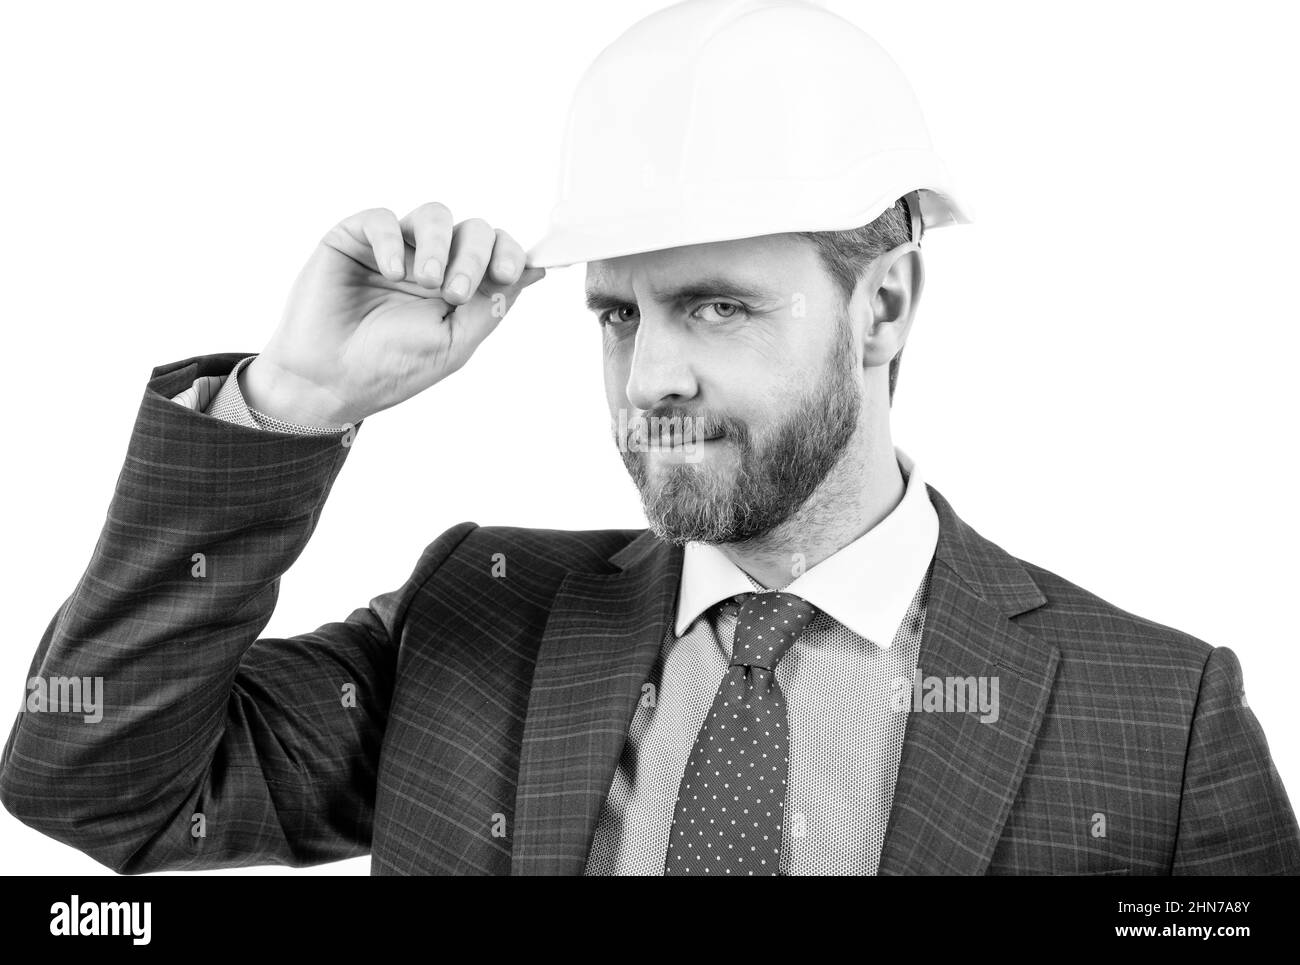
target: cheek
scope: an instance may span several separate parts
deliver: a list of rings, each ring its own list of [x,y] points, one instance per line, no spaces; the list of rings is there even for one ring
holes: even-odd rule
[[[760,351],[733,351],[715,367],[715,383],[739,404],[746,404],[758,411],[779,410],[783,398],[801,386],[806,386],[817,377],[816,371],[807,365],[803,346],[796,344],[775,345],[764,345]]]
[[[619,409],[628,406],[626,391],[629,375],[629,365],[620,353],[605,352],[603,359],[604,388],[607,401],[611,414],[616,414]]]

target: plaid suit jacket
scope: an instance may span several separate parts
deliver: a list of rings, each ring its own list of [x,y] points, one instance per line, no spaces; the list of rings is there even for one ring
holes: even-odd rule
[[[374,874],[580,874],[637,700],[673,613],[682,553],[642,531],[555,531],[455,525],[427,546],[405,583],[338,621],[287,639],[258,638],[274,607],[279,578],[304,548],[348,450],[334,437],[293,436],[235,426],[168,401],[201,375],[225,374],[243,354],[230,352],[159,367],[147,386],[102,534],[83,577],[49,623],[28,677],[104,679],[103,720],[53,710],[19,713],[0,763],[0,800],[19,819],[122,873],[275,863],[298,866],[371,853]],[[1258,723],[1245,700],[1235,654],[1123,611],[1046,570],[1014,558],[967,526],[931,487],[941,525],[919,664],[924,675],[999,678],[998,721],[981,724],[977,712],[910,714],[880,867],[880,874],[1215,874],[1300,872],[1300,832]],[[196,576],[194,553],[204,553],[205,575]],[[492,572],[503,553],[507,577]]]

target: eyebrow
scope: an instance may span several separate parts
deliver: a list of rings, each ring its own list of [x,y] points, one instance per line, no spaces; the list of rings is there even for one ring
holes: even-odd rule
[[[765,301],[775,297],[775,293],[725,276],[706,276],[681,285],[653,292],[653,297],[658,301],[679,308],[688,302],[707,297],[730,297],[755,301]],[[586,293],[586,307],[593,312],[617,308],[631,303],[625,296],[589,288]]]

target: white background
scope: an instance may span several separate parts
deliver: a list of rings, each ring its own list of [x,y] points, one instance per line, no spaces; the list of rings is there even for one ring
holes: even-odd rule
[[[829,2],[888,49],[914,83],[936,141],[977,221],[926,236],[927,286],[899,378],[894,436],[963,517],[991,540],[1129,610],[1235,650],[1291,799],[1300,803],[1296,547],[1300,544],[1295,443],[1297,149],[1294,98],[1299,85],[1291,8],[1280,3]],[[257,352],[276,322],[290,284],[323,231],[355,210],[445,201],[458,219],[479,215],[531,245],[552,203],[566,102],[583,67],[621,30],[661,5],[653,0],[275,3],[23,4],[7,8],[0,44],[4,139],[0,246],[8,356],[0,383],[6,420],[3,585],[6,628],[0,679],[17,712],[30,658],[51,615],[76,584],[96,542],[146,380],[154,366],[213,351]],[[637,497],[607,436],[597,326],[581,306],[583,268],[556,269],[526,293],[465,370],[407,404],[366,421],[309,548],[287,575],[267,635],[286,636],[341,617],[404,580],[425,544],[459,520],[561,528],[640,527]],[[97,863],[0,813],[0,862],[7,873],[108,873]],[[368,858],[312,869],[319,873],[367,873]]]

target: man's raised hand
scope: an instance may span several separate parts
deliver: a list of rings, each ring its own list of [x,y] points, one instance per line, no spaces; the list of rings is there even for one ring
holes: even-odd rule
[[[421,205],[401,219],[384,207],[364,210],[341,221],[325,234],[293,285],[280,323],[264,350],[241,373],[240,387],[250,407],[285,421],[309,425],[352,424],[412,397],[460,368],[498,324],[521,290],[545,275],[545,269],[524,269],[524,250],[510,235],[476,218],[454,224],[447,206],[434,202]]]

